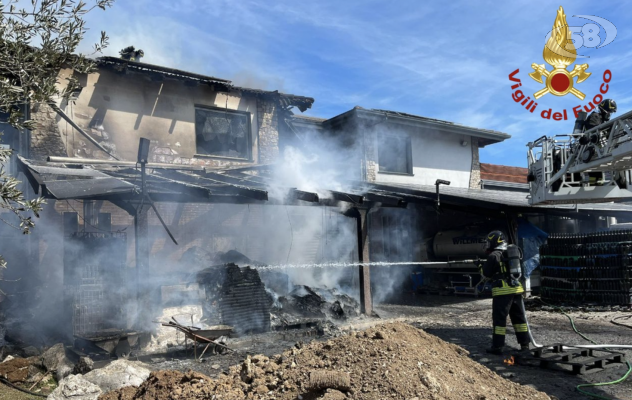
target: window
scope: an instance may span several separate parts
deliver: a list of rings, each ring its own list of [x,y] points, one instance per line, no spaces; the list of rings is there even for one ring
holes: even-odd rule
[[[240,112],[232,110],[203,108],[196,108],[195,113],[196,145],[196,150],[198,154],[251,160],[251,143],[250,114],[246,112]]]
[[[378,154],[379,172],[391,173],[412,174],[412,164],[411,141],[409,136],[401,134],[394,134],[388,133],[379,135]]]

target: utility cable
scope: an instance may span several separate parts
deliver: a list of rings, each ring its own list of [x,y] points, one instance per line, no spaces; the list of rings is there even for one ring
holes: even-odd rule
[[[628,377],[632,371],[632,364],[628,361],[626,361],[628,368],[627,372],[620,378],[616,380],[608,382],[581,384],[576,386],[576,390],[581,393],[590,397],[605,400],[611,400],[613,399],[583,390],[581,388],[596,387],[605,386],[618,384],[624,382]],[[552,307],[557,310],[568,318],[575,333],[595,345],[599,345],[595,341],[586,336],[577,329],[574,322],[573,318],[563,310],[563,308],[549,304],[540,299],[541,302],[546,305]]]

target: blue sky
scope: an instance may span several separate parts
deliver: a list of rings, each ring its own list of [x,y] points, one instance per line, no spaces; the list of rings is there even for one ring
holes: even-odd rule
[[[92,12],[87,18],[90,31],[83,48],[84,52],[102,29],[111,37],[107,55],[117,55],[122,47],[133,45],[146,51],[144,61],[233,80],[237,85],[281,91],[316,98],[315,105],[304,114],[328,118],[357,106],[394,110],[509,133],[513,139],[481,149],[482,162],[526,167],[526,143],[541,136],[568,133],[574,121],[543,120],[538,114],[545,109],[562,110],[585,104],[599,91],[604,70],[610,69],[613,75],[607,97],[617,100],[620,113],[632,109],[632,77],[628,72],[632,66],[632,19],[627,2],[568,1],[562,4],[543,1],[461,1],[439,2],[403,1],[316,1],[210,0],[132,1],[118,0],[110,10]],[[508,75],[517,68],[527,96],[544,87],[527,76],[532,63],[541,64],[546,34],[552,27],[559,5],[564,7],[570,27],[591,22],[572,15],[596,15],[611,21],[618,29],[615,41],[600,49],[581,47],[577,53],[591,58],[577,59],[578,63],[588,63],[592,76],[576,87],[588,96],[583,102],[571,95],[557,97],[547,94],[539,100],[536,112],[531,114],[512,100]]]

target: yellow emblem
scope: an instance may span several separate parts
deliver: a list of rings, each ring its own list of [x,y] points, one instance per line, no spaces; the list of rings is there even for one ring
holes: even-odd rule
[[[567,67],[575,61],[577,56],[576,50],[571,39],[571,34],[562,5],[558,10],[551,35],[547,42],[543,51],[543,60],[554,68],[552,71],[548,71],[543,64],[532,64],[533,72],[529,74],[531,78],[540,83],[545,83],[546,87],[538,91],[534,94],[535,100],[548,93],[558,96],[562,96],[571,93],[581,100],[585,99],[585,94],[573,87],[574,77],[577,77],[577,84],[584,81],[592,74],[587,72],[588,64],[576,65],[570,73],[567,71]],[[547,79],[543,82],[542,76]]]

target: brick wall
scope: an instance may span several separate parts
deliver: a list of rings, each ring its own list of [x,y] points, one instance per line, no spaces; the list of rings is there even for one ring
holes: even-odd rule
[[[266,252],[265,248],[258,249],[249,242],[248,233],[250,229],[256,229],[267,225],[264,213],[264,205],[241,205],[190,203],[155,203],[161,216],[178,242],[178,246],[172,242],[153,210],[148,211],[149,237],[152,269],[158,272],[166,272],[179,261],[184,253],[194,245],[210,252],[225,251],[232,249],[248,249],[252,258]],[[133,268],[135,263],[134,217],[112,203],[98,200],[95,204],[95,212],[111,214],[112,231],[124,231],[127,235],[127,265]],[[83,202],[78,200],[58,201],[50,201],[46,206],[48,214],[46,234],[54,233],[61,238],[63,234],[63,225],[62,212],[77,212],[79,220],[79,230],[98,231],[99,227],[85,224],[83,212]],[[64,247],[58,246],[60,258]],[[40,260],[41,264],[46,260]]]
[[[474,138],[471,138],[472,158],[472,166],[471,170],[470,183],[469,187],[472,188],[480,189],[480,179],[481,181],[480,169],[479,148],[478,139]]]
[[[31,119],[36,122],[36,128],[31,133],[31,139],[29,155],[30,159],[45,160],[47,156],[67,156],[66,148],[64,144],[64,140],[57,124],[57,115],[47,104],[37,104],[31,108]]]

